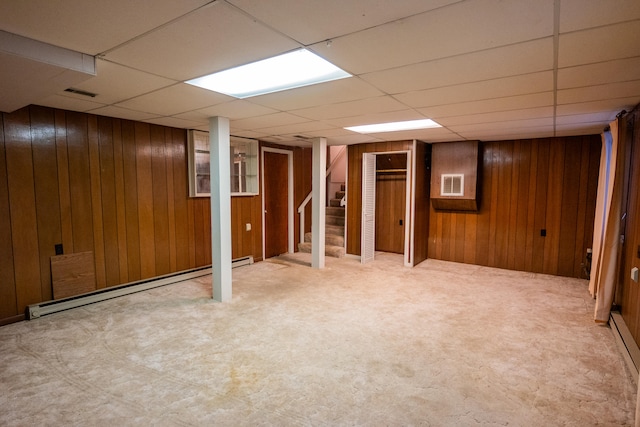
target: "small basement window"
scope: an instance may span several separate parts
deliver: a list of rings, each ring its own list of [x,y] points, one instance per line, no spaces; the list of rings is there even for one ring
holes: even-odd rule
[[[464,174],[441,174],[441,196],[464,196]]]

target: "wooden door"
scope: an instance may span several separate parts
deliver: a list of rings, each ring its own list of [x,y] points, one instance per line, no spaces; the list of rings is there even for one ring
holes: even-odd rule
[[[405,230],[407,163],[407,157],[405,153],[397,154],[381,154],[376,156],[377,171],[376,178],[376,199],[375,250],[403,254],[405,250]]]
[[[288,252],[288,215],[287,211],[288,201],[288,155],[274,152],[264,151],[264,169],[263,173],[264,179],[264,220],[265,236],[265,258],[269,258],[275,256]]]

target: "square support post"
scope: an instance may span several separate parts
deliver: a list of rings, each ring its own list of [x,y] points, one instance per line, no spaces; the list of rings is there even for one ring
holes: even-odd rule
[[[312,268],[322,269],[325,265],[325,222],[326,200],[326,163],[327,147],[326,138],[315,138],[312,142],[312,244]]]
[[[231,250],[230,165],[230,127],[228,118],[220,117],[211,117],[209,121],[210,160],[211,214],[212,273],[213,299],[220,302],[230,301],[232,297]]]

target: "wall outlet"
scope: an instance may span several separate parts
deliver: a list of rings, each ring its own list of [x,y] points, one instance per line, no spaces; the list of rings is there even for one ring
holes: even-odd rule
[[[632,280],[637,283],[639,278],[639,270],[637,267],[633,267],[631,270],[631,280]]]
[[[251,231],[252,228],[251,223],[246,223],[246,231]]]

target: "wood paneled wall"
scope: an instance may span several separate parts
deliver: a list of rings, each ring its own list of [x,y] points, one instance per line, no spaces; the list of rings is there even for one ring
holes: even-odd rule
[[[94,253],[98,289],[211,264],[210,206],[209,198],[188,198],[186,147],[186,131],[143,123],[32,106],[9,114],[2,114],[0,122],[0,323],[22,318],[26,305],[51,299],[50,257],[55,254],[54,245],[62,243],[65,254],[89,251]],[[250,255],[261,260],[261,196],[232,197],[232,258]],[[252,231],[246,231],[245,223],[252,223]]]
[[[627,149],[624,154],[627,161],[627,181],[626,192],[623,196],[623,212],[627,213],[626,219],[623,223],[623,231],[625,235],[625,241],[622,251],[619,292],[615,302],[621,306],[621,311],[624,321],[638,345],[640,345],[640,292],[637,284],[630,279],[630,272],[633,267],[640,268],[640,124],[640,112],[637,107],[634,111],[621,120],[619,131],[620,138],[624,138]]]
[[[484,142],[480,175],[480,208],[477,213],[445,212],[431,209],[429,239],[429,257],[444,260],[517,270],[544,273],[563,276],[583,277],[582,268],[587,248],[591,248],[601,143],[598,135],[588,136],[493,142]],[[541,230],[546,230],[546,237],[541,237]]]

